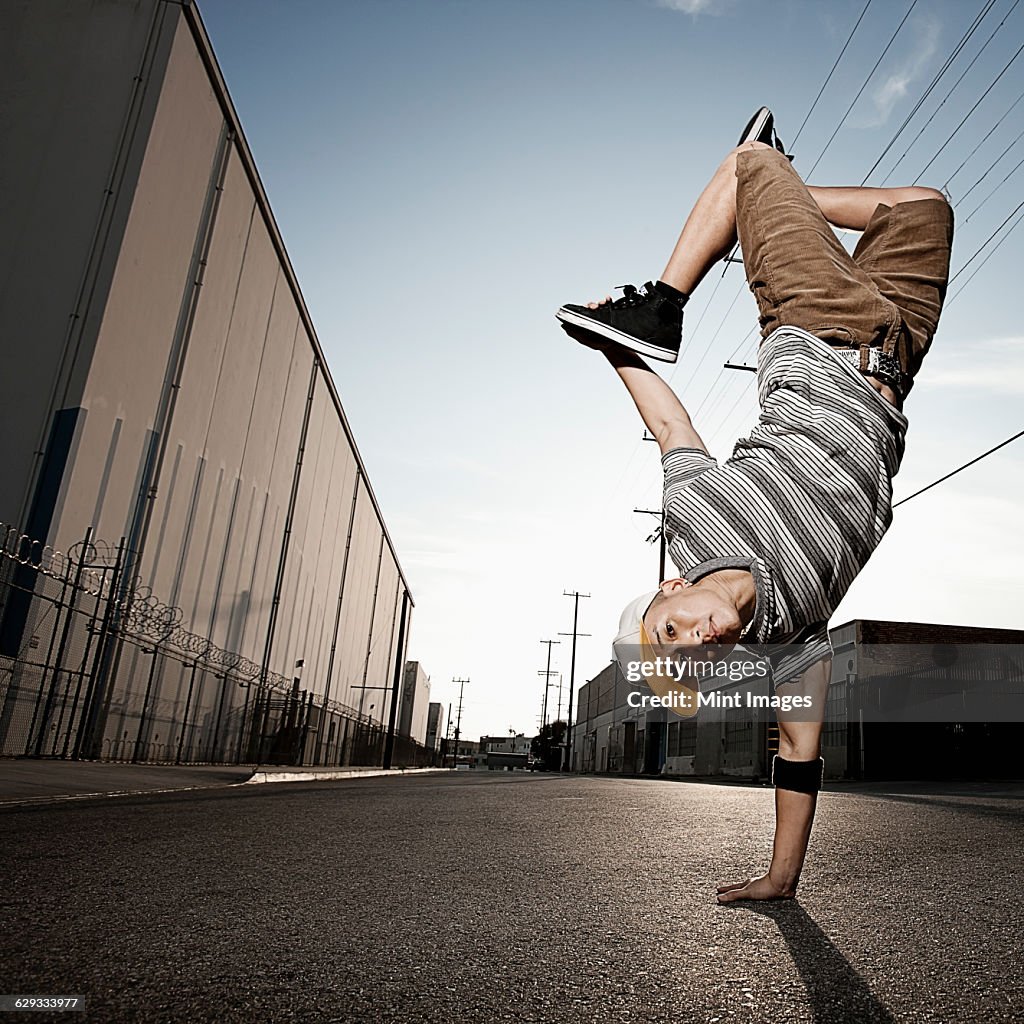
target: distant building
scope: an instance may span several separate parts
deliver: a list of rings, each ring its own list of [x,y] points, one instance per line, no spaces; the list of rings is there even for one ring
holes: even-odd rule
[[[428,708],[426,737],[425,744],[428,750],[436,752],[440,750],[442,739],[444,735],[444,706],[439,702],[430,702]]]
[[[1020,704],[1024,685],[1024,631],[856,619],[830,630],[834,653],[821,745],[828,778],[866,779],[1009,776],[1020,774],[1014,754],[1024,734]],[[578,772],[738,777],[764,781],[770,777],[771,761],[778,750],[778,725],[772,710],[703,707],[695,717],[684,720],[668,709],[630,708],[627,697],[642,687],[626,682],[614,661],[580,688],[573,731],[572,768]],[[738,691],[742,684],[728,682],[714,688],[724,696]]]
[[[418,661],[407,661],[405,667],[399,710],[398,733],[422,745],[426,744],[428,725],[430,679]]]
[[[449,750],[455,750],[455,763],[468,765],[479,768],[482,764],[482,757],[480,753],[480,744],[476,741],[460,739],[456,745],[454,740],[450,741]]]
[[[478,759],[481,766],[492,770],[526,768],[530,760],[532,738],[521,733],[503,736],[483,736],[480,740],[480,752]]]
[[[480,751],[487,753],[503,753],[530,754],[532,738],[522,733],[510,735],[498,736],[483,736],[480,740]]]
[[[645,767],[642,747],[637,749],[638,734],[641,741],[660,727],[661,718],[666,712],[649,712],[642,723],[627,703],[627,695],[636,688],[627,682],[620,671],[617,662],[613,661],[595,677],[580,687],[573,729],[572,770],[580,772],[625,772],[630,774],[647,771],[655,774],[659,768]],[[652,728],[648,730],[648,716]]]

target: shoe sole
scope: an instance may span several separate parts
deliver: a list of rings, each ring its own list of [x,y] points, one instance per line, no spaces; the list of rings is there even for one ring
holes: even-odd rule
[[[557,311],[556,316],[560,321],[576,326],[603,337],[639,354],[665,362],[674,363],[678,360],[678,350],[664,348],[628,335],[612,327],[571,311],[563,307]]]
[[[756,141],[763,131],[765,126],[772,117],[772,113],[769,108],[763,107],[755,116],[750,126],[745,132],[737,145],[742,145],[751,141]]]

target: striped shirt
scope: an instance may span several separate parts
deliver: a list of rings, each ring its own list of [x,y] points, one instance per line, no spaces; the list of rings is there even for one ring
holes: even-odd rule
[[[722,464],[697,449],[677,448],[663,455],[665,525],[668,550],[681,575],[692,583],[719,569],[738,568],[751,571],[757,592],[756,610],[740,642],[755,651],[766,644],[775,685],[793,679],[832,653],[826,623],[891,523],[892,480],[902,459],[907,421],[852,366],[840,360],[824,342],[798,328],[786,327],[774,331],[761,346],[758,361],[759,420],[749,436],[737,441],[732,456]]]

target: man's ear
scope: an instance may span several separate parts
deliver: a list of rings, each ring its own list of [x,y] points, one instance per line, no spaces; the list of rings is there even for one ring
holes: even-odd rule
[[[662,582],[660,589],[663,595],[667,596],[674,591],[691,587],[693,584],[689,581],[682,578],[668,579]]]

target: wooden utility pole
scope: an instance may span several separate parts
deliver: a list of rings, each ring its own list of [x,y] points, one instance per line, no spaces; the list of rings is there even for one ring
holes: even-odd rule
[[[460,685],[459,702],[457,712],[456,723],[454,732],[455,752],[453,760],[453,768],[457,763],[459,739],[461,732],[461,717],[462,713],[464,685],[471,681],[467,678],[453,678],[452,683]]]
[[[573,630],[571,634],[559,634],[572,636],[572,643],[569,696],[569,703],[567,717],[567,721],[564,770],[571,771],[572,728],[576,650],[577,637],[591,635],[578,632],[578,621],[579,599],[584,598],[590,598],[591,594],[583,594],[575,590],[571,592],[565,590],[562,595],[574,598],[574,609]]]
[[[543,644],[547,644],[547,666],[545,672],[537,672],[544,675],[544,693],[542,709],[542,715],[541,732],[547,724],[547,714],[548,688],[550,684],[550,676],[553,674],[551,670],[551,648],[553,644],[559,644],[561,641],[553,640],[540,640],[539,642]]]

